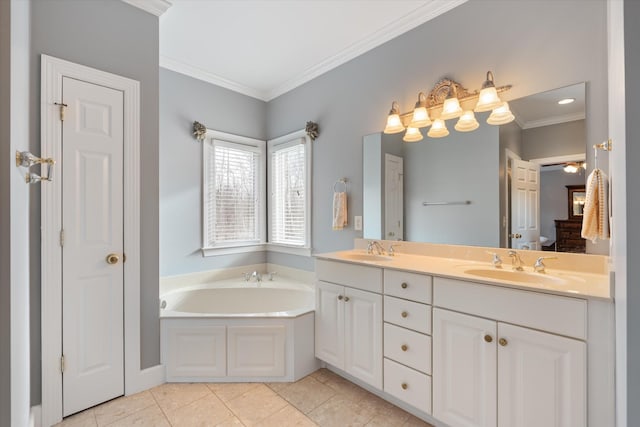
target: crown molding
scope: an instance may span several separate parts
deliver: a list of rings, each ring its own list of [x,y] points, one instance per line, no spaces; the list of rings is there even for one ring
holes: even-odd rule
[[[309,68],[297,76],[286,81],[268,92],[267,101],[271,100],[329,71],[410,30],[415,28],[436,17],[468,1],[469,0],[434,0],[408,14],[375,32],[368,37],[356,43],[321,62]]]
[[[254,98],[264,101],[268,101],[266,92],[250,87],[222,77],[186,63],[168,57],[164,55],[160,55],[159,60],[160,67],[198,79]]]
[[[123,2],[152,14],[158,17],[165,13],[172,4],[170,0],[122,0]]]
[[[559,116],[537,120],[524,122],[522,129],[528,129],[546,126],[564,123],[574,121],[581,120],[586,118],[586,114],[583,112],[579,113]]]

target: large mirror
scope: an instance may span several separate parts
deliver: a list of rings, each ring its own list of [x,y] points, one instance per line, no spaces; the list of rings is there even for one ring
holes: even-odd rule
[[[428,138],[423,128],[424,139],[416,143],[402,142],[402,133],[389,135],[382,133],[366,135],[363,140],[363,184],[364,220],[363,234],[364,238],[544,250],[569,250],[573,252],[585,252],[585,245],[579,235],[579,218],[569,218],[567,195],[568,186],[585,185],[586,144],[585,83],[580,83],[509,101],[515,120],[507,125],[495,126],[485,124],[489,113],[476,114],[480,127],[471,133],[453,131],[453,121],[447,121],[451,133],[445,138]],[[534,185],[522,189],[520,178]],[[563,230],[567,227],[578,232],[570,235]],[[570,249],[563,243],[567,239],[573,239]],[[530,198],[526,204],[522,197]],[[521,208],[527,205],[527,213]]]

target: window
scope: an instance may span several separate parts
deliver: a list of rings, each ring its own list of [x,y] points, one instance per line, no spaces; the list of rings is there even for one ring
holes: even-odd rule
[[[310,228],[311,154],[311,142],[304,131],[299,131],[268,142],[268,160],[270,204],[269,209],[269,242],[272,250],[303,254],[310,254]]]
[[[265,242],[265,201],[264,196],[265,176],[264,141],[247,138],[215,131],[208,131],[203,150],[204,155],[203,172],[204,183],[203,190],[203,243],[205,254],[208,249],[217,248],[243,247],[245,251],[247,246],[260,245]]]

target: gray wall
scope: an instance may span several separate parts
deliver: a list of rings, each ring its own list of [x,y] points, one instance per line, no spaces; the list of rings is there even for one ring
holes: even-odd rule
[[[580,153],[586,153],[586,147],[587,142],[585,120],[575,121],[552,125],[522,130],[522,158],[526,160]],[[605,167],[604,163],[599,167]]]
[[[352,247],[354,237],[360,235],[350,227],[341,233],[331,232],[331,185],[339,177],[348,177],[351,183],[349,217],[362,214],[362,136],[382,130],[392,101],[397,99],[403,112],[412,110],[418,92],[428,90],[443,76],[454,78],[470,89],[479,89],[487,70],[493,70],[497,85],[511,83],[514,88],[505,94],[505,99],[512,99],[583,81],[587,82],[587,117],[594,118],[587,124],[587,137],[589,141],[605,140],[607,135],[606,111],[607,107],[606,5],[604,1],[564,1],[560,2],[471,0],[439,17],[269,102],[267,113],[268,137],[275,137],[299,128],[309,119],[319,122],[321,134],[314,144],[314,199],[313,245],[315,252],[324,252]]]
[[[158,365],[160,359],[158,306],[159,252],[158,212],[159,102],[159,23],[157,17],[119,1],[107,0],[78,1],[73,0],[36,0],[32,8],[31,129],[39,129],[40,117],[40,54],[45,54],[127,77],[139,81],[141,86],[141,189],[144,199],[141,205],[141,368]],[[40,196],[38,187],[34,185],[31,196],[31,286],[32,404],[40,402]],[[35,154],[40,152],[39,135],[35,132],[31,139],[31,149]]]
[[[635,426],[640,425],[640,362],[640,295],[640,228],[636,223],[640,209],[640,173],[637,165],[640,160],[640,124],[638,119],[640,115],[640,28],[638,24],[640,20],[640,2],[627,0],[624,2],[625,54],[626,104],[626,166],[627,212],[628,223],[627,228],[627,315],[627,384],[628,426]]]
[[[202,143],[196,141],[192,134],[192,121],[198,121],[215,130],[265,140],[266,136],[266,103],[262,101],[161,68],[160,76],[160,276],[172,275],[266,262],[266,254],[261,252],[203,258],[200,249],[202,245]]]
[[[540,176],[540,210],[541,214],[540,223],[540,234],[549,238],[555,240],[556,236],[555,229],[555,219],[568,219],[568,196],[567,185],[585,185],[585,173],[583,169],[574,174],[567,173],[562,170],[545,171],[542,169]]]
[[[453,244],[464,242],[469,245],[490,246],[499,247],[499,127],[484,124],[473,132],[463,133],[452,130],[447,138],[432,139],[427,137],[422,144],[406,144],[404,151],[405,217],[405,240],[414,241]],[[422,202],[455,202],[470,200],[471,205],[423,206]]]

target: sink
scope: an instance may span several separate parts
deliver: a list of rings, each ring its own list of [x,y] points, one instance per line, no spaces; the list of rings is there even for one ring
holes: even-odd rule
[[[357,261],[370,261],[374,262],[385,261],[391,261],[393,258],[389,256],[373,254],[369,254],[364,252],[343,252],[339,254],[341,258]]]
[[[464,270],[465,274],[471,275],[484,278],[502,280],[514,282],[539,284],[556,285],[562,285],[567,284],[566,279],[555,277],[540,273],[535,273],[520,271],[497,269],[474,268]]]

